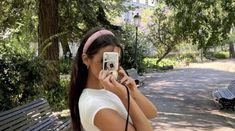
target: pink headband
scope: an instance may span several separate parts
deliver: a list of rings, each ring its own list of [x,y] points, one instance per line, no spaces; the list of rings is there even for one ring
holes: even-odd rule
[[[114,35],[111,31],[105,30],[100,30],[96,32],[89,37],[86,42],[83,49],[83,53],[86,53],[90,45],[99,37],[105,35],[113,35],[114,37]]]

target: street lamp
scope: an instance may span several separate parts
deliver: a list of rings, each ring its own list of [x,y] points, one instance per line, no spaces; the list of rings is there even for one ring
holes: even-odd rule
[[[136,28],[136,38],[135,45],[134,49],[135,49],[134,64],[135,67],[138,71],[137,66],[137,48],[138,42],[137,44],[138,36],[138,28],[140,25],[141,19],[141,17],[138,12],[135,16],[134,14],[133,20],[134,18],[134,24]]]

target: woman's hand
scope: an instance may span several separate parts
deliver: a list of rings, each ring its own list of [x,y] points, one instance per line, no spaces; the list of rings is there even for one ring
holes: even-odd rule
[[[126,96],[126,91],[125,87],[121,84],[117,82],[113,74],[107,74],[107,71],[101,70],[99,74],[99,79],[101,86],[105,87],[103,88],[110,91],[119,96],[119,97]]]
[[[120,83],[124,84],[125,85],[130,89],[132,97],[134,97],[134,95],[138,90],[137,86],[134,80],[135,79],[133,79],[126,74],[125,70],[121,67],[120,67],[118,71],[118,72],[120,79]]]

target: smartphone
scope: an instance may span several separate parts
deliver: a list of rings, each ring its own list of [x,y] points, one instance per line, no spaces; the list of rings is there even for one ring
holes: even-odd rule
[[[112,73],[115,77],[117,79],[118,74],[117,72],[119,64],[119,54],[116,52],[104,52],[103,55],[103,71],[104,69],[107,73],[111,74]]]

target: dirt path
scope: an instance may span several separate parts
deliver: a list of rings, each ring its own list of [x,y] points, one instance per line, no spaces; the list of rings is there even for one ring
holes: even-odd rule
[[[196,64],[190,64],[190,66],[163,73],[150,73],[146,74],[146,78],[145,85],[139,89],[151,99],[158,108],[158,117],[152,120],[152,123],[155,130],[184,131],[202,131],[206,130],[215,131],[235,131],[235,111],[220,111],[214,102],[212,98],[212,90],[217,88],[226,87],[231,80],[235,80],[235,60],[228,60],[224,61]]]

